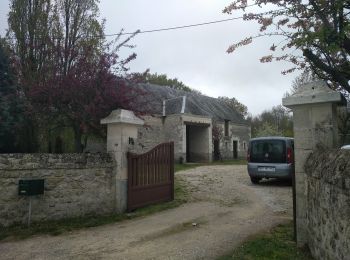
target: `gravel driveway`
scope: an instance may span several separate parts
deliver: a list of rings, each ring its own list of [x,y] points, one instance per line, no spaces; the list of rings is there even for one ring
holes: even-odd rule
[[[56,236],[38,236],[21,241],[0,243],[0,259],[6,259],[213,259],[230,251],[248,237],[259,232],[266,230],[280,223],[291,220],[292,216],[292,188],[285,183],[277,181],[265,181],[258,185],[252,185],[246,171],[246,166],[205,166],[177,173],[188,182],[191,193],[191,201],[177,208],[161,212],[150,216],[103,226],[76,231]]]

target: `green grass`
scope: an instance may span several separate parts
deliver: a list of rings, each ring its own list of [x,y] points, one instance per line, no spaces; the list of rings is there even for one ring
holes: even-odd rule
[[[218,258],[218,260],[227,260],[231,259],[248,260],[258,259],[261,260],[309,260],[313,259],[307,249],[301,249],[296,247],[296,244],[293,240],[293,227],[292,223],[291,223],[278,226],[269,232],[255,236],[244,243],[236,249],[229,255]]]
[[[182,170],[187,170],[202,166],[206,166],[221,165],[246,165],[247,163],[245,159],[241,159],[237,160],[228,160],[218,161],[214,161],[210,163],[189,163],[179,164],[175,164],[175,172],[184,171]]]
[[[95,216],[76,218],[72,218],[56,221],[49,221],[32,223],[32,225],[28,228],[27,226],[19,224],[8,227],[0,227],[0,240],[16,240],[28,238],[34,235],[43,234],[56,235],[75,230],[109,224],[129,219],[146,216],[157,212],[177,207],[182,204],[188,202],[189,194],[187,183],[179,176],[175,176],[174,198],[175,197],[173,201],[157,204],[138,209],[130,213],[118,214],[103,216]]]

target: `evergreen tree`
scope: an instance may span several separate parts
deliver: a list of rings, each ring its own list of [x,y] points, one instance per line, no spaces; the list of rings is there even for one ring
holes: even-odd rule
[[[9,57],[4,44],[0,42],[0,152],[3,153],[18,152],[18,140],[19,130],[21,125],[23,121],[23,107],[18,89],[15,75],[11,67]]]

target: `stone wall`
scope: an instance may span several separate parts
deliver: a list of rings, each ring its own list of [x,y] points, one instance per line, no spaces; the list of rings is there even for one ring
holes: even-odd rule
[[[350,255],[350,161],[350,151],[342,150],[332,150],[318,149],[309,157],[305,165],[307,193],[306,209],[307,223],[306,221],[307,235],[307,242],[313,255],[317,259],[330,259],[328,260],[347,259]]]
[[[186,157],[185,153],[187,152],[183,148],[186,142],[186,137],[184,134],[185,130],[186,132],[186,127],[183,123],[183,121],[181,115],[170,115],[165,118],[164,125],[164,138],[165,142],[168,142],[173,141],[174,143],[174,152],[175,162],[179,162],[181,156],[183,161]]]
[[[111,155],[104,153],[98,154],[0,154],[0,226],[7,226],[16,223],[26,223],[28,216],[29,197],[18,196],[18,183],[20,179],[34,179],[39,178],[45,180],[44,189],[44,195],[32,196],[32,221],[53,220],[90,215],[98,215],[109,214],[115,212],[116,202],[116,191],[115,180],[116,176],[115,163]]]
[[[250,126],[246,125],[240,125],[231,123],[230,125],[230,129],[233,140],[238,140],[238,157],[241,158],[246,158],[249,141],[251,137],[251,130]]]
[[[202,124],[206,131],[207,132],[201,134],[203,146],[200,153],[201,157],[205,158],[205,161],[211,160],[211,150],[209,146],[211,142],[211,119],[205,117],[183,114],[176,114],[163,117],[158,115],[150,116],[143,116],[144,124],[138,128],[138,135],[134,145],[131,149],[132,152],[139,153],[143,153],[150,150],[160,143],[174,141],[174,151],[175,161],[177,162],[186,160],[186,124]]]
[[[180,115],[170,115],[164,118],[161,116],[143,116],[142,118],[144,121],[146,123],[138,128],[138,135],[134,145],[131,150],[132,152],[139,153],[143,153],[149,151],[160,143],[174,141],[174,150],[175,160],[178,161],[180,157],[186,158],[183,152],[183,124]]]
[[[238,158],[246,158],[246,156],[249,140],[250,140],[251,132],[250,126],[246,125],[241,125],[230,122],[229,125],[229,136],[227,137],[224,136],[220,141],[220,152],[223,159],[233,159],[233,141],[237,141],[237,152]],[[224,123],[217,123],[217,126],[221,128],[222,130],[223,135],[224,133]]]
[[[164,142],[164,140],[163,121],[161,116],[142,116],[142,120],[144,120],[144,125],[139,127],[138,130],[138,135],[135,145],[134,143],[134,148],[133,152],[138,153],[143,153],[148,151],[155,147],[157,145]]]
[[[198,126],[198,131],[194,131],[196,127],[191,127],[194,133],[191,137],[198,137],[197,141],[193,139],[194,144],[192,144],[193,151],[191,157],[197,161],[211,161],[213,156],[212,127],[212,118],[186,114],[175,114],[164,117],[160,115],[148,115],[140,116],[144,122],[144,125],[138,127],[137,134],[133,145],[129,145],[129,151],[136,153],[143,153],[150,150],[160,143],[174,141],[174,154],[176,162],[182,161],[186,161],[186,151],[187,153],[186,145],[186,126]],[[229,133],[229,137],[225,137],[221,140],[220,147],[220,152],[224,159],[233,159],[233,140],[237,141],[238,145],[238,158],[246,158],[247,147],[250,137],[250,126],[246,125],[241,125],[230,122]],[[219,127],[223,128],[223,123],[219,123]]]

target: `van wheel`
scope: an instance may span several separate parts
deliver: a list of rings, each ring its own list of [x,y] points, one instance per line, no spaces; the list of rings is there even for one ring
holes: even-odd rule
[[[254,184],[258,184],[261,179],[262,178],[254,177],[250,177],[252,183]]]

